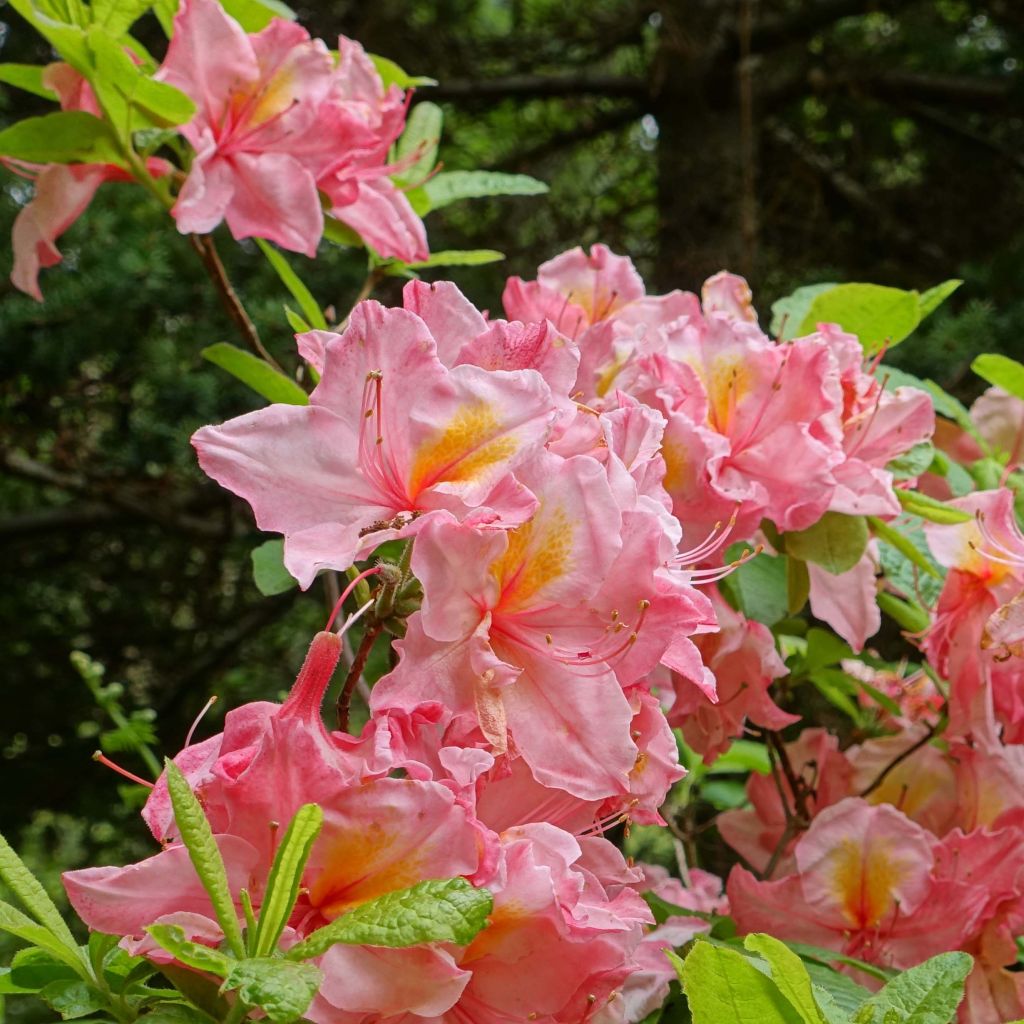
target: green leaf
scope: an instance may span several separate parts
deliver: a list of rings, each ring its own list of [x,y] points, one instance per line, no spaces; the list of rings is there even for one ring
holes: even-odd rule
[[[299,405],[308,405],[309,397],[295,381],[276,370],[263,360],[242,349],[225,342],[219,342],[203,349],[200,354],[210,362],[222,368],[245,384],[258,394],[272,402]]]
[[[838,323],[844,330],[857,335],[866,354],[874,354],[887,344],[892,347],[910,335],[920,322],[920,300],[917,292],[871,284],[851,283],[838,285],[815,296],[800,326],[799,335],[812,333],[820,322]]]
[[[925,441],[915,445],[909,450],[890,462],[886,467],[893,474],[896,479],[912,479],[917,477],[928,470],[934,459],[935,449],[931,442]]]
[[[0,878],[23,905],[54,937],[63,946],[75,952],[77,961],[79,956],[77,943],[56,905],[39,882],[9,844],[4,836],[0,833]]]
[[[156,1004],[146,1012],[144,1016],[139,1018],[147,1024],[211,1024],[212,1019],[200,1010],[193,1006],[175,1002],[162,1002]]]
[[[357,232],[342,222],[330,216],[324,216],[324,238],[329,241],[339,246],[360,248],[364,246],[364,242]]]
[[[0,67],[0,82],[7,84],[50,100],[57,100],[57,95],[43,83],[43,77],[44,67],[37,65],[10,63],[2,63]]]
[[[810,977],[802,960],[783,943],[769,935],[761,933],[752,933],[744,937],[744,946],[763,957],[771,967],[772,979],[805,1024],[827,1024],[817,1005],[812,990]]]
[[[705,774],[720,774],[742,772],[755,772],[766,775],[770,773],[771,767],[766,747],[762,744],[749,740],[738,739],[733,741],[728,750],[715,759],[713,763],[704,769]]]
[[[287,305],[284,308],[287,321],[293,332],[297,334],[304,333],[313,329],[311,325],[303,319],[300,315]]]
[[[434,86],[439,83],[434,79],[424,76],[412,76],[403,69],[395,62],[387,58],[374,54],[368,54],[376,69],[386,90],[392,85],[396,85],[403,90],[423,86]]]
[[[896,488],[895,493],[903,508],[908,512],[928,521],[945,525],[957,524],[971,521],[973,517],[970,513],[929,497],[923,493]]]
[[[235,963],[222,986],[221,992],[236,990],[239,997],[245,1004],[261,1008],[273,1024],[288,1024],[302,1016],[312,1001],[322,980],[322,973],[315,965],[274,958],[254,958]]]
[[[719,583],[719,587],[730,602],[748,618],[756,620],[768,626],[774,625],[788,615],[788,593],[786,560],[784,556],[772,556],[762,553],[741,564]],[[735,561],[750,545],[731,545],[725,555],[727,561]]]
[[[835,512],[826,512],[819,521],[806,530],[786,534],[786,550],[789,555],[820,565],[829,572],[836,575],[849,571],[859,562],[865,551],[869,537],[866,520],[863,516],[852,516]]]
[[[919,298],[919,313],[922,320],[928,316],[962,285],[963,281],[959,279],[950,279],[923,292]]]
[[[819,1005],[825,1011],[825,1000],[821,999],[819,993],[824,992],[831,1000],[834,1006],[843,1014],[842,1019],[845,1023],[850,1015],[854,1013],[871,994],[870,990],[859,984],[846,975],[817,961],[804,962],[806,968],[814,986]]]
[[[274,17],[292,21],[296,19],[296,12],[280,0],[220,0],[222,6],[228,14],[236,20],[246,33],[257,33],[267,26]]]
[[[0,132],[0,156],[35,163],[102,163],[121,164],[122,160],[116,141],[107,124],[102,119],[81,111],[61,111],[41,116],[23,119]]]
[[[931,625],[930,615],[915,601],[901,599],[892,594],[882,591],[877,594],[876,600],[881,611],[891,617],[905,630],[913,634],[922,633]]]
[[[943,575],[930,555],[920,548],[908,537],[892,525],[874,517],[868,517],[868,524],[876,537],[899,552],[906,560],[928,575],[941,582]]]
[[[540,195],[548,192],[548,185],[528,175],[481,171],[452,171],[439,173],[424,183],[422,189],[429,201],[429,210],[439,209],[461,199],[508,195]]]
[[[443,250],[431,254],[426,260],[404,265],[412,269],[419,269],[442,266],[469,266],[482,265],[500,261],[506,259],[505,254],[497,250],[485,249],[475,250]]]
[[[443,124],[443,112],[439,106],[431,102],[420,102],[413,106],[408,117],[405,130],[398,141],[396,149],[396,163],[403,165],[399,177],[404,183],[420,184],[427,176],[435,165]]]
[[[284,541],[279,539],[265,541],[251,552],[254,582],[262,595],[271,596],[285,592],[296,587],[298,582],[288,572],[283,563]]]
[[[153,6],[153,0],[92,0],[91,8],[93,24],[99,26],[119,40],[141,16]]]
[[[78,948],[69,946],[59,939],[45,926],[36,922],[8,903],[0,901],[0,932],[5,932],[41,948],[69,967],[85,981],[89,978],[88,968]]]
[[[389,893],[363,904],[310,935],[286,953],[288,959],[308,959],[318,956],[337,943],[391,947],[398,948],[429,942],[450,942],[466,946],[484,926],[492,907],[492,896],[487,890],[475,888],[462,878],[421,882],[409,888]]]
[[[836,283],[823,283],[799,287],[789,295],[777,300],[771,307],[772,317],[770,327],[770,334],[780,340],[788,340],[797,337],[815,298],[819,295],[836,287]]]
[[[161,947],[171,954],[181,963],[190,968],[224,977],[228,975],[236,961],[220,951],[185,938],[185,933],[181,926],[161,924],[149,925],[145,930]]]
[[[816,627],[810,629],[807,634],[807,644],[805,656],[805,664],[808,671],[812,671],[838,664],[842,659],[850,657],[853,652],[847,643],[833,633]]]
[[[975,358],[971,365],[972,371],[990,384],[1024,400],[1024,364],[1001,354],[987,353]]]
[[[255,956],[265,956],[274,950],[295,905],[303,872],[313,844],[323,824],[323,811],[317,804],[306,804],[299,809],[293,818],[276,852],[259,915],[254,947]]]
[[[858,692],[858,684],[853,678],[839,668],[818,668],[809,673],[808,678],[818,691],[831,703],[842,711],[856,723],[860,723],[864,716],[856,700]]]
[[[648,890],[642,893],[642,897],[650,908],[657,924],[661,924],[673,917],[687,917],[692,918],[710,923],[714,923],[722,919],[722,915],[698,911],[685,908],[664,899],[652,891]]]
[[[328,326],[321,307],[281,253],[263,239],[255,238],[256,243],[272,266],[282,282],[299,305],[306,320],[314,329],[327,330]]]
[[[65,979],[52,982],[40,991],[39,996],[43,1000],[61,1015],[62,1019],[69,1020],[80,1018],[96,1012],[106,1006],[106,999],[98,989],[80,979]]]
[[[665,953],[676,968],[689,1004],[694,1024],[803,1024],[800,1017],[773,981],[750,960],[739,952],[698,939],[684,961],[671,952]]]
[[[230,948],[235,955],[241,957],[245,955],[245,948],[233,900],[230,892],[225,866],[204,811],[181,770],[170,759],[165,759],[165,777],[178,831],[198,876],[209,896],[219,923]]]
[[[13,8],[33,26],[51,45],[63,59],[81,73],[88,76],[92,69],[83,29],[88,20],[87,16],[82,16],[72,21],[56,17],[42,10],[41,5],[31,0],[9,0],[9,6]]]
[[[806,563],[798,558],[786,558],[787,578],[787,610],[790,615],[796,615],[801,611],[807,602],[810,592],[810,578]]]
[[[75,979],[79,977],[78,973],[65,962],[57,958],[47,951],[34,945],[18,950],[12,959],[9,971],[9,981],[21,991],[37,991],[54,981]]]
[[[880,991],[864,1002],[861,1013],[871,1007],[878,1021],[885,1020],[886,1012],[895,1011],[901,1024],[948,1024],[963,998],[965,980],[973,966],[973,959],[969,954],[961,952],[947,952],[934,957],[894,977]]]

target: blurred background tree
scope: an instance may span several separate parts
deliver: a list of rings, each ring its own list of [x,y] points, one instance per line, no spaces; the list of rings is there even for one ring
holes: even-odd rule
[[[979,350],[1022,355],[1024,120],[1021,115],[1024,8],[1014,0],[880,3],[861,0],[375,0],[326,0],[297,9],[314,36],[344,33],[441,85],[416,95],[444,104],[446,127],[441,155],[446,167],[526,172],[551,184],[549,196],[458,203],[427,219],[433,249],[490,247],[509,254],[506,263],[446,272],[480,305],[498,313],[503,280],[510,272],[533,278],[537,264],[571,246],[601,241],[632,256],[654,289],[691,288],[725,265],[748,276],[765,325],[771,302],[801,284],[854,279],[921,289],[956,274],[967,284],[891,361],[969,398],[980,388],[967,369]],[[252,408],[254,396],[198,355],[211,342],[237,339],[186,240],[139,190],[110,187],[61,243],[66,262],[43,276],[44,306],[0,286],[0,628],[7,698],[0,733],[4,787],[0,827],[59,866],[80,865],[112,845],[141,841],[140,822],[114,805],[115,779],[88,760],[100,732],[112,729],[69,657],[82,650],[123,686],[123,708],[156,709],[157,749],[174,753],[209,694],[220,693],[222,709],[242,699],[274,697],[290,684],[310,635],[324,621],[325,594],[260,597],[251,580],[249,552],[261,540],[247,510],[199,474],[187,441],[194,428]],[[286,295],[254,246],[219,239],[232,276],[272,352],[289,368],[297,364],[282,308]],[[344,315],[365,280],[363,256],[326,245],[321,261],[291,260],[319,299]],[[2,60],[46,62],[45,45],[10,11],[2,29]],[[6,174],[0,204],[2,236],[28,193],[23,181]],[[3,88],[0,114],[10,121],[41,110],[41,100]],[[387,280],[375,294],[394,301],[401,282]],[[120,735],[126,767],[144,767]],[[142,35],[156,50],[160,39],[155,22]],[[151,725],[142,713],[131,726],[143,737]],[[202,728],[216,729],[216,710]]]

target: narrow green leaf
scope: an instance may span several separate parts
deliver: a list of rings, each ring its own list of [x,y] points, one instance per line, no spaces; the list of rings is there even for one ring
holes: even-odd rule
[[[209,896],[218,920],[231,950],[237,957],[245,957],[245,948],[233,900],[230,891],[225,866],[204,811],[181,770],[171,760],[165,759],[165,777],[178,831],[198,875]]]
[[[936,579],[942,580],[942,575],[917,546],[893,526],[875,517],[868,517],[868,523],[874,535],[897,550],[909,561],[915,565],[922,571]]]
[[[77,947],[71,947],[56,937],[50,929],[36,922],[8,903],[0,900],[0,932],[5,932],[43,949],[53,957],[69,967],[84,980],[89,980],[89,972],[84,958]]]
[[[409,74],[395,62],[387,58],[374,54],[368,54],[382,80],[385,90],[392,85],[396,85],[403,90],[423,86],[435,86],[439,83],[435,79],[423,76],[414,76]]]
[[[783,943],[769,935],[761,933],[752,933],[744,937],[744,946],[763,957],[770,966],[773,981],[805,1024],[827,1024],[812,993],[811,980],[801,959]]]
[[[883,591],[877,594],[876,600],[881,611],[888,615],[905,630],[914,634],[923,632],[931,625],[931,619],[927,612],[915,602],[901,599],[892,594]]]
[[[398,141],[396,149],[396,162],[403,166],[399,176],[404,183],[418,184],[426,178],[435,165],[444,119],[443,112],[439,106],[431,102],[420,102],[413,106],[408,117],[405,130]]]
[[[297,334],[304,333],[313,329],[311,325],[304,320],[300,315],[287,305],[284,308],[287,321],[293,332]]]
[[[508,195],[536,195],[548,193],[548,185],[528,175],[481,171],[452,171],[439,173],[424,183],[422,188],[428,199],[430,210],[441,208],[461,199]]]
[[[257,237],[255,241],[282,282],[299,305],[306,320],[315,329],[326,330],[328,326],[321,308],[307,288],[281,253],[263,239]]]
[[[89,74],[92,70],[83,28],[87,21],[87,16],[72,22],[45,14],[33,0],[8,0],[10,6],[31,24],[53,47],[62,59],[84,74]]]
[[[876,1012],[877,1020],[885,1020],[888,1012],[895,1011],[901,1024],[948,1024],[963,998],[965,981],[973,966],[973,959],[969,954],[961,952],[942,953],[895,976],[880,991],[864,1002],[860,1012],[865,1012],[869,1007]]]
[[[14,954],[7,976],[10,983],[20,991],[37,991],[54,981],[61,980],[76,979],[80,976],[74,969],[45,950],[35,946],[29,946],[19,950]]]
[[[247,34],[261,32],[274,18],[281,18],[291,21],[296,19],[295,11],[280,0],[219,0],[227,13],[236,20]]]
[[[974,517],[969,513],[915,491],[910,491],[897,488],[895,493],[903,508],[908,512],[928,521],[945,525],[949,525],[971,521]]]
[[[838,285],[817,295],[813,300],[799,330],[800,335],[812,333],[820,322],[837,323],[846,331],[856,334],[867,355],[874,354],[887,344],[891,347],[907,338],[918,325],[921,318],[918,292],[864,283],[849,283]]]
[[[255,943],[255,956],[266,956],[274,949],[295,905],[304,869],[314,842],[323,824],[323,811],[317,804],[306,804],[298,810],[276,852],[259,915]]]
[[[101,119],[83,111],[61,111],[41,116],[22,119],[0,132],[0,156],[35,163],[102,163],[121,164],[122,159],[113,136],[107,124]]]
[[[444,250],[433,253],[424,261],[406,264],[410,269],[421,269],[439,266],[469,266],[482,265],[504,260],[506,255],[497,250],[485,249],[477,250]]]
[[[0,67],[0,82],[7,84],[49,100],[57,100],[57,95],[43,83],[44,67],[37,65],[10,63],[2,63]]]
[[[789,295],[777,300],[771,307],[772,316],[770,326],[770,334],[780,340],[788,340],[797,337],[815,298],[819,295],[836,287],[836,283],[823,283],[799,287]]]
[[[987,353],[975,358],[971,365],[972,371],[990,384],[1024,400],[1024,364],[1001,354]]]
[[[364,904],[313,933],[286,953],[288,959],[301,960],[319,956],[336,943],[393,947],[404,947],[429,942],[452,942],[459,945],[467,945],[484,926],[492,907],[492,896],[487,890],[475,888],[462,878],[439,881],[425,881],[406,889],[386,894]]]
[[[324,220],[324,238],[329,241],[339,246],[360,248],[364,246],[363,240],[355,230],[333,217],[326,216]]]
[[[950,279],[923,292],[919,298],[919,306],[920,316],[922,320],[928,316],[962,285],[963,281],[959,279]]]
[[[786,534],[786,550],[789,555],[820,565],[829,572],[836,575],[849,571],[857,564],[863,555],[869,538],[866,520],[861,516],[853,516],[835,512],[826,512],[819,521],[806,530]]]
[[[287,377],[256,356],[242,349],[225,342],[219,342],[203,349],[200,353],[204,358],[225,370],[245,384],[258,394],[272,402],[297,405],[308,405],[309,397],[295,381]]]
[[[667,953],[678,973],[689,1004],[694,1024],[802,1024],[804,1023],[774,982],[749,959],[738,951],[698,939],[684,961],[672,953]]]
[[[295,588],[298,584],[285,567],[283,560],[284,543],[282,539],[267,540],[251,552],[254,582],[261,593],[265,596],[272,596]]]
[[[764,744],[748,740],[738,739],[733,741],[728,750],[715,759],[713,763],[705,767],[705,774],[720,774],[742,772],[755,772],[766,775],[771,771],[770,759]]]
[[[229,974],[236,961],[220,951],[185,938],[185,932],[180,926],[155,924],[148,926],[145,930],[159,945],[187,967],[225,977]]]
[[[322,981],[322,973],[315,965],[274,958],[254,958],[235,963],[222,986],[221,992],[236,991],[242,1003],[262,1009],[273,1024],[289,1024],[303,1015],[309,1006]]]
[[[2,834],[0,834],[0,878],[33,916],[52,933],[61,944],[77,953],[78,944],[58,909],[41,884],[18,856]]]
[[[117,39],[121,38],[141,16],[153,6],[153,0],[92,0],[91,8],[93,24],[98,25]]]

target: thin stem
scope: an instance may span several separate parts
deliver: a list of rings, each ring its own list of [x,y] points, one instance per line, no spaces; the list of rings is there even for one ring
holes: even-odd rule
[[[925,732],[917,741],[893,758],[879,773],[870,784],[861,791],[858,797],[865,798],[880,786],[891,772],[901,763],[928,743],[938,733],[941,722],[928,727]]]
[[[262,344],[257,329],[232,285],[217,251],[212,236],[204,235],[190,234],[189,239],[202,262],[221,299],[222,304],[246,341],[252,346],[259,356],[278,371],[283,372],[282,368]]]
[[[366,628],[338,698],[336,706],[338,729],[342,731],[348,731],[350,704],[352,694],[362,674],[376,638],[382,632],[383,624],[376,622],[367,623]]]

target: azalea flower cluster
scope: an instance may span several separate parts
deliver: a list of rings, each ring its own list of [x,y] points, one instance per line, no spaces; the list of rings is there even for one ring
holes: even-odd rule
[[[326,730],[319,709],[342,645],[336,633],[319,633],[289,699],[231,710],[222,734],[186,747],[175,759],[205,806],[233,882],[259,905],[280,826],[304,803],[320,803],[325,816],[285,938],[286,946],[367,899],[426,879],[462,876],[494,893],[491,922],[469,946],[334,947],[321,958],[325,982],[307,1015],[312,1021],[640,1021],[664,1000],[673,970],[661,951],[708,929],[707,914],[731,913],[741,931],[765,930],[887,967],[906,967],[945,949],[967,949],[977,957],[962,1021],[993,1024],[1024,1012],[1013,937],[1024,929],[1024,804],[1021,800],[1024,545],[1006,489],[951,502],[977,515],[963,524],[927,526],[927,544],[949,576],[920,645],[948,694],[922,673],[909,680],[853,660],[843,667],[888,694],[888,733],[841,750],[836,736],[812,727],[778,749],[786,774],[749,777],[749,808],[719,814],[718,830],[745,862],[723,880],[691,867],[684,883],[656,867],[629,863],[605,834],[617,824],[662,824],[659,808],[682,775],[673,728],[710,764],[749,728],[777,732],[801,721],[770,690],[788,670],[769,628],[738,611],[715,585],[746,560],[839,514],[892,522],[903,512],[891,463],[934,434],[932,399],[916,387],[885,388],[854,337],[829,324],[787,343],[761,331],[744,280],[722,272],[701,292],[649,296],[630,261],[598,245],[550,260],[529,283],[512,277],[503,296],[508,321],[482,315],[452,283],[409,282],[400,309],[363,301],[340,331],[299,334],[298,350],[320,380],[306,405],[275,405],[197,432],[193,441],[204,471],[250,504],[261,529],[284,535],[284,564],[301,585],[366,562],[384,542],[400,542],[403,558],[359,573],[388,587],[418,581],[394,642],[395,665],[370,691],[369,720],[358,736]],[[157,961],[170,958],[143,931],[152,922],[178,924],[192,940],[216,946],[223,937],[179,842],[162,779],[144,814],[163,851],[129,868],[91,868],[66,875],[67,892],[83,921]],[[878,552],[873,540],[853,567],[838,573],[807,563],[811,610],[859,651],[877,628]],[[656,927],[642,894],[648,893],[676,909]],[[729,562],[722,551],[739,540],[749,552]],[[929,743],[948,720],[945,746]]]
[[[215,0],[181,0],[167,54],[154,79],[181,90],[195,105],[195,113],[179,130],[189,148],[180,169],[164,158],[150,157],[145,168],[153,178],[169,178],[180,185],[169,210],[181,233],[207,234],[223,221],[237,240],[253,236],[273,241],[286,249],[314,257],[328,218],[348,226],[381,255],[411,262],[428,257],[425,230],[405,195],[390,177],[402,168],[387,161],[390,147],[404,130],[408,97],[395,84],[386,89],[371,59],[357,42],[340,36],[335,54],[298,24],[274,17],[260,33],[246,34]],[[137,170],[119,163],[34,164],[7,160],[9,166],[35,181],[35,196],[21,211],[13,227],[14,286],[41,301],[38,271],[62,261],[55,241],[84,211],[102,183],[135,181]],[[54,63],[45,68],[42,84],[55,93],[63,109],[102,117],[105,113],[92,86],[70,64]]]

